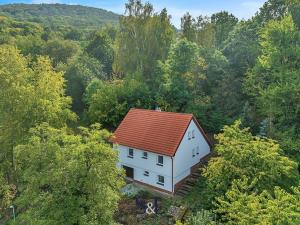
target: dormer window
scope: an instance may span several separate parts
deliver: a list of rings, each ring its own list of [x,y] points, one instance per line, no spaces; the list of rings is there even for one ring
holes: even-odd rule
[[[143,152],[143,156],[142,157],[143,159],[147,159],[148,157],[148,153],[147,152]]]
[[[192,137],[194,140],[195,136],[195,130],[192,130]]]
[[[192,139],[191,138],[191,132],[189,130],[188,135],[188,140]]]
[[[163,156],[160,156],[160,154],[157,158],[157,165],[162,166],[163,166]]]
[[[134,154],[134,152],[132,148],[129,148],[128,151],[128,156],[129,158],[133,158]]]

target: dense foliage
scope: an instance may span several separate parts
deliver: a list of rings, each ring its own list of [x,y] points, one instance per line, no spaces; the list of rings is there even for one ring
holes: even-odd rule
[[[260,44],[262,49],[262,53],[259,57],[255,66],[251,69],[247,75],[247,79],[245,83],[245,88],[254,101],[254,107],[259,111],[261,116],[268,122],[265,131],[267,136],[276,138],[281,141],[289,155],[299,160],[300,134],[299,132],[300,128],[300,92],[300,79],[299,75],[300,69],[300,48],[299,44],[300,38],[300,33],[293,21],[292,16],[286,16],[280,21],[272,21],[263,28],[260,33]]]
[[[6,173],[10,180],[15,180],[11,173],[10,168],[15,167],[15,162],[14,147],[18,144],[22,143],[26,137],[30,128],[39,123],[46,122],[52,126],[59,127],[64,126],[69,120],[75,120],[75,114],[68,109],[72,100],[68,97],[64,96],[64,84],[63,73],[54,71],[51,65],[49,58],[43,57],[38,57],[36,61],[32,64],[28,59],[21,55],[19,51],[14,47],[6,45],[0,45],[0,60],[1,68],[0,73],[1,77],[0,84],[0,109],[1,113],[0,120],[0,141],[1,151],[0,155],[1,165],[1,170]]]
[[[44,123],[37,127],[31,130],[31,136],[26,144],[17,146],[16,150],[17,166],[18,173],[20,173],[22,187],[21,194],[17,201],[19,207],[29,208],[18,218],[18,223],[35,224],[112,224],[113,220],[113,215],[117,207],[117,203],[119,199],[119,190],[122,186],[121,171],[114,166],[117,159],[117,155],[105,141],[109,137],[109,133],[104,130],[100,130],[96,125],[92,129],[80,128],[78,134],[70,134],[66,128],[60,129],[55,129]]]
[[[250,181],[255,180],[255,188],[257,191],[268,190],[275,186],[279,186],[288,187],[297,181],[297,164],[282,154],[282,151],[277,143],[272,140],[265,138],[253,137],[248,129],[239,129],[240,122],[236,122],[231,127],[225,126],[223,133],[221,133],[215,138],[218,142],[215,148],[218,157],[213,158],[209,163],[203,175],[207,178],[209,186],[214,191],[216,195],[223,194],[229,189],[233,180],[247,177]]]
[[[153,6],[149,3],[143,4],[139,1],[130,0],[128,4],[126,4],[126,14],[120,20],[120,31],[117,36],[116,43],[116,53],[115,68],[116,72],[128,74],[139,73],[143,76],[143,80],[149,85],[156,80],[154,71],[157,61],[160,60],[165,59],[174,36],[172,27],[170,23],[170,18],[167,13],[166,9],[162,10],[159,14],[154,12]]]
[[[221,197],[217,199],[217,212],[223,215],[223,220],[229,224],[298,224],[300,221],[300,192],[299,187],[293,188],[291,192],[288,192],[276,186],[272,194],[267,191],[264,191],[259,194],[254,191],[255,187],[255,183],[249,184],[246,179],[244,180],[236,180],[232,185],[231,189],[226,192],[225,197]]]
[[[268,0],[251,19],[241,21],[229,12],[221,11],[210,16],[200,15],[194,19],[189,12],[183,15],[179,31],[172,25],[167,9],[157,12],[150,3],[144,3],[139,0],[129,0],[125,7],[125,14],[120,16],[104,10],[72,5],[51,4],[31,5],[21,4],[0,6],[0,223],[9,221],[8,207],[15,204],[17,212],[16,224],[114,224],[113,216],[120,198],[119,190],[123,184],[123,173],[116,168],[117,155],[107,142],[110,136],[109,132],[91,124],[97,123],[113,132],[130,108],[160,109],[167,111],[193,113],[207,133],[216,134],[215,156],[210,160],[192,195],[184,199],[193,211],[185,224],[215,224],[220,222],[231,224],[300,224],[299,196],[300,128],[300,0]]]

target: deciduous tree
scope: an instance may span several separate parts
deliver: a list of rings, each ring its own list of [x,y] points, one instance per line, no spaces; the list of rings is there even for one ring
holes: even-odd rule
[[[174,44],[171,49],[169,53],[168,57],[165,63],[161,64],[161,72],[164,80],[160,88],[160,91],[157,97],[158,104],[165,110],[168,111],[182,112],[186,110],[189,102],[194,98],[195,94],[195,85],[198,79],[200,79],[201,73],[201,68],[203,63],[203,59],[201,59],[199,53],[199,49],[195,43],[187,41],[186,39],[182,39]]]
[[[43,57],[39,57],[36,62],[30,65],[29,60],[21,55],[19,51],[14,47],[3,45],[0,48],[0,129],[0,166],[6,177],[13,178],[13,173],[12,166],[14,163],[14,147],[26,139],[29,129],[39,123],[46,122],[56,127],[64,126],[68,120],[74,120],[75,116],[69,109],[71,99],[64,96],[64,83],[63,74],[54,71],[48,58]]]
[[[86,108],[86,106],[83,100],[83,96],[86,89],[90,82],[95,79],[107,80],[107,74],[103,71],[103,67],[101,63],[97,60],[95,58],[91,57],[87,54],[80,55],[70,62],[66,69],[64,76],[66,80],[66,94],[72,98],[72,110],[80,116]]]
[[[238,19],[232,14],[231,14],[226,11],[221,11],[221,12],[213,14],[211,17],[211,22],[214,26],[215,30],[216,46],[219,47],[221,47],[223,43],[227,38],[229,34],[234,28],[237,23],[238,23]]]
[[[270,139],[256,137],[251,134],[247,128],[241,129],[240,127],[241,123],[238,121],[231,126],[225,126],[222,133],[218,134],[216,137],[218,143],[215,147],[215,150],[218,156],[210,161],[203,175],[208,179],[208,183],[214,192],[216,196],[225,194],[232,184],[233,181],[237,179],[241,179],[245,176],[251,181],[256,179],[255,189],[259,192],[266,190],[272,190],[274,186],[279,186],[288,188],[298,180],[297,164],[282,154],[279,144]]]
[[[17,154],[17,167],[18,171],[21,175],[21,194],[17,201],[18,206],[23,212],[17,218],[18,224],[41,225],[63,224],[70,225],[77,224],[81,225],[96,224],[114,224],[113,216],[120,198],[120,189],[124,183],[122,171],[116,168],[117,156],[117,152],[111,148],[107,141],[111,134],[105,130],[100,130],[98,125],[93,126],[89,129],[80,127],[74,135],[68,128],[57,129],[50,127],[48,124],[44,123],[39,126],[31,130],[31,136],[26,144],[17,146],[16,150]]]
[[[260,42],[262,53],[253,69],[248,74],[245,86],[248,94],[253,97],[255,105],[263,118],[268,120],[267,136],[279,139],[286,152],[300,161],[299,151],[300,141],[299,143],[300,115],[300,76],[299,78],[300,52],[299,42],[300,40],[300,33],[291,16],[287,16],[279,21],[270,21],[260,33]]]
[[[265,191],[259,194],[255,192],[255,181],[251,185],[245,176],[242,180],[235,180],[231,188],[227,191],[225,196],[217,199],[216,208],[217,206],[216,212],[222,215],[223,221],[227,224],[239,224],[237,225],[246,224],[296,224],[300,223],[300,188],[294,188],[289,192],[288,192],[276,186],[271,192]]]
[[[120,31],[117,36],[116,45],[116,56],[114,66],[115,72],[130,74],[138,73],[142,74],[143,80],[147,83],[151,83],[155,78],[154,68],[156,67],[157,60],[164,60],[167,56],[174,34],[173,28],[170,22],[170,18],[165,8],[159,13],[155,13],[153,7],[150,3],[143,4],[138,0],[130,0],[126,5],[126,15],[120,18]]]
[[[98,80],[94,80],[87,88],[86,97],[85,97],[88,107],[88,117],[91,122],[99,122],[105,126],[110,128],[117,127],[120,122],[126,114],[130,108],[136,107],[139,108],[151,108],[152,104],[152,100],[151,95],[146,85],[138,79],[134,78],[128,78],[124,80],[116,80],[109,82],[103,82]]]
[[[99,63],[103,65],[103,71],[107,74],[107,78],[111,78],[112,76],[112,67],[114,59],[114,56],[113,41],[109,35],[104,31],[100,32],[100,31],[94,34],[92,39],[90,43],[88,45],[85,50],[89,55],[95,58],[99,61]]]

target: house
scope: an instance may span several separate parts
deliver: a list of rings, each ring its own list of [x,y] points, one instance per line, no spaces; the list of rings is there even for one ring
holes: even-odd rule
[[[119,153],[119,166],[124,168],[127,178],[139,183],[170,194],[175,193],[182,181],[190,175],[193,168],[195,168],[202,158],[210,153],[211,147],[209,142],[203,130],[195,118],[192,114],[188,114],[139,109],[131,109],[127,114],[115,132],[113,141],[114,147]]]

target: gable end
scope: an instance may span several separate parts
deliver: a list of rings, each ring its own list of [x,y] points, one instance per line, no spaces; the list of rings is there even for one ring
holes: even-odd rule
[[[192,121],[194,121],[194,122],[202,135],[209,146],[211,149],[212,147],[212,145],[209,140],[204,131],[198,122],[193,115],[191,119],[188,124],[188,125],[185,130],[177,146],[176,150],[173,155],[173,157],[174,157],[184,137]]]

